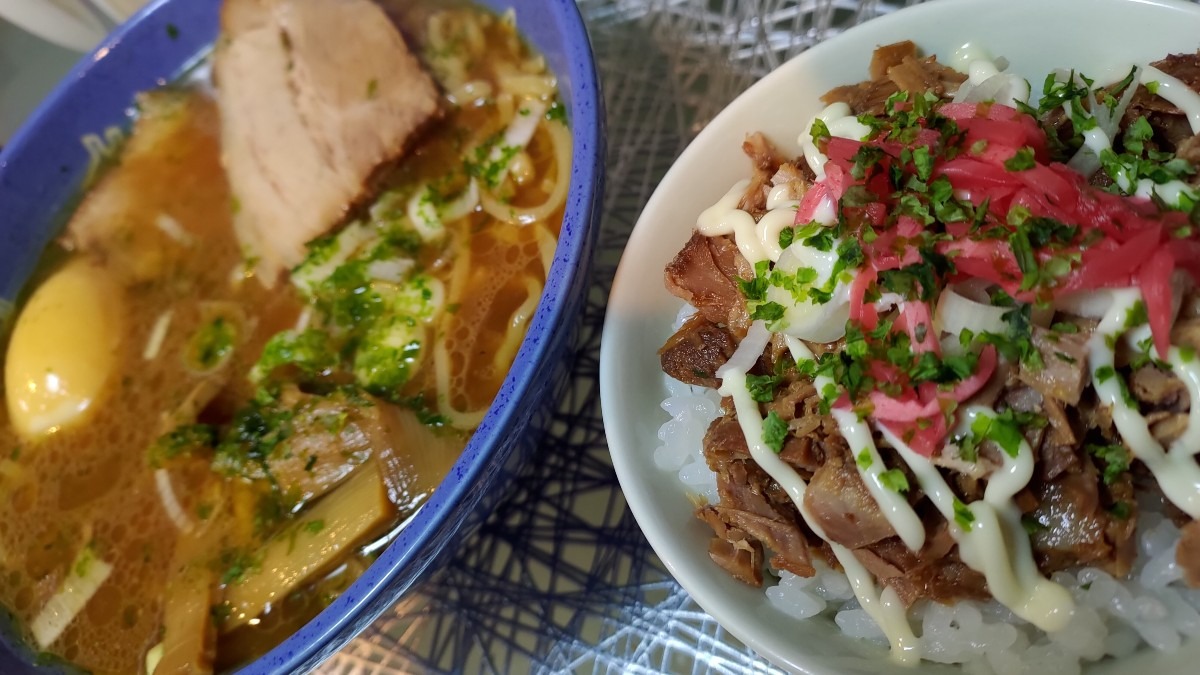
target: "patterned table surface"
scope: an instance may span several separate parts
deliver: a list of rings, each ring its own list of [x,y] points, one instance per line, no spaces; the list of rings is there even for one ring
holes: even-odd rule
[[[570,672],[577,673],[774,673],[776,669],[740,644],[692,601],[658,561],[627,508],[609,460],[599,403],[598,362],[606,299],[619,258],[632,227],[655,186],[694,135],[737,94],[790,57],[852,25],[894,10],[900,3],[841,0],[578,0],[590,33],[606,98],[608,121],[608,180],[595,273],[579,343],[573,395],[564,400],[543,446],[511,496],[440,574],[412,592],[321,670],[331,674],[459,672],[472,673]]]

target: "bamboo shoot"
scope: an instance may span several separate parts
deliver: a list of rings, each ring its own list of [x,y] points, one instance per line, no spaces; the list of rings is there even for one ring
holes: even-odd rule
[[[227,632],[250,621],[319,573],[327,570],[342,559],[346,552],[391,520],[394,512],[378,467],[374,461],[368,461],[345,482],[299,517],[298,522],[276,535],[264,546],[258,564],[239,580],[231,582],[225,589],[225,600],[230,612],[221,629]]]

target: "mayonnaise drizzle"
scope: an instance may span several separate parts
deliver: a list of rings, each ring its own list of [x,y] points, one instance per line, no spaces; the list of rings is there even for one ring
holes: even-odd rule
[[[913,551],[918,551],[924,546],[926,534],[924,525],[903,494],[890,489],[883,485],[881,476],[887,469],[875,445],[869,425],[861,422],[855,412],[844,410],[833,410],[832,415],[837,422],[841,433],[848,443],[860,476],[885,517],[907,547]],[[871,460],[865,467],[857,461],[861,453],[866,453]]]
[[[1200,96],[1186,84],[1180,80],[1152,66],[1147,66],[1142,69],[1140,81],[1144,84],[1157,83],[1157,95],[1176,106],[1187,116],[1193,134],[1200,134]]]
[[[949,524],[949,532],[958,544],[963,563],[984,574],[993,596],[1020,617],[1048,632],[1063,628],[1074,613],[1074,601],[1063,587],[1043,577],[1037,567],[1013,497],[1029,483],[1034,470],[1034,454],[1026,442],[1022,441],[1016,456],[1004,455],[1004,464],[989,476],[983,500],[967,505],[975,519],[967,531],[957,525],[955,515],[957,497],[933,463],[913,450],[881,425],[879,430],[912,471],[922,489]],[[919,550],[924,544],[924,527],[902,496],[903,508],[894,503],[900,495],[879,485],[883,493],[883,499],[871,487],[879,481],[860,466],[859,472],[885,516],[911,551]],[[882,463],[873,441],[870,427],[851,412],[834,410],[833,415],[851,448],[869,448],[873,459],[872,466],[882,471]],[[951,437],[968,434],[979,415],[995,417],[995,411],[982,406],[969,406],[961,412],[957,428]],[[791,355],[799,362],[815,358],[803,341],[784,336]],[[818,376],[814,383],[819,392],[832,381],[828,377]],[[920,529],[919,543],[909,527]]]
[[[738,182],[716,203],[701,213],[697,220],[697,230],[706,236],[718,236],[732,234],[740,252],[752,264],[767,260],[777,262],[782,254],[779,241],[781,230],[794,225],[798,201],[793,198],[790,186],[785,184],[771,188],[767,200],[768,212],[756,223],[750,213],[737,208],[750,183],[749,179]]]
[[[1033,452],[1023,440],[1015,458],[1004,453],[1004,464],[989,477],[984,499],[966,505],[974,519],[966,531],[957,524],[955,510],[957,497],[933,463],[913,450],[885,427],[880,426],[879,431],[910,467],[927,496],[950,525],[950,534],[958,543],[961,559],[970,567],[984,574],[993,597],[1020,617],[1049,633],[1066,626],[1075,609],[1073,599],[1063,587],[1042,577],[1033,558],[1028,538],[1020,522],[1020,512],[1011,498],[1026,485],[1032,476],[1034,462]],[[960,415],[957,435],[969,432],[972,422],[980,415],[994,416],[995,412],[983,406],[971,406]]]
[[[1135,457],[1141,460],[1153,474],[1164,494],[1172,503],[1193,518],[1200,518],[1200,468],[1194,457],[1200,445],[1200,363],[1185,360],[1180,349],[1172,346],[1165,360],[1152,345],[1156,356],[1170,365],[1171,369],[1184,384],[1191,400],[1188,427],[1184,434],[1172,444],[1169,452],[1152,436],[1146,418],[1126,401],[1120,374],[1113,374],[1115,351],[1108,343],[1126,333],[1126,315],[1142,297],[1137,288],[1112,292],[1113,301],[1088,343],[1091,374],[1094,387],[1102,403],[1111,406],[1113,419],[1122,439]],[[1125,336],[1134,345],[1149,335],[1148,329],[1138,329]],[[1105,378],[1098,374],[1107,371]]]
[[[871,134],[871,128],[859,122],[846,102],[838,102],[828,106],[819,113],[805,126],[804,131],[798,139],[804,154],[805,160],[816,176],[817,181],[823,180],[825,176],[824,167],[828,159],[817,147],[812,138],[812,125],[818,118],[824,123],[832,136],[859,141],[863,140]]]
[[[768,259],[768,254],[758,235],[756,223],[750,214],[737,208],[740,201],[750,184],[750,180],[746,179],[736,183],[719,201],[701,213],[697,220],[697,229],[701,234],[711,237],[733,234],[739,250],[746,259],[752,264]]]
[[[719,393],[732,397],[742,431],[754,461],[786,491],[811,531],[830,544],[836,558],[843,568],[862,608],[879,625],[892,646],[891,659],[906,665],[915,665],[921,658],[920,646],[907,619],[906,608],[892,588],[879,591],[874,578],[849,549],[830,540],[805,506],[804,499],[807,485],[800,475],[763,442],[763,420],[756,402],[752,398],[746,385],[746,375],[768,344],[771,335],[762,321],[755,321],[733,356],[716,374],[723,381]]]

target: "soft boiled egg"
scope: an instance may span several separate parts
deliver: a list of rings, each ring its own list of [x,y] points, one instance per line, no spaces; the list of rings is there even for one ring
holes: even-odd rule
[[[15,324],[8,347],[5,365],[5,388],[9,417],[16,432],[28,440],[35,440],[84,421],[94,410],[96,402],[117,365],[117,351],[123,332],[123,291],[104,269],[83,258],[75,258],[54,273],[34,291]]]

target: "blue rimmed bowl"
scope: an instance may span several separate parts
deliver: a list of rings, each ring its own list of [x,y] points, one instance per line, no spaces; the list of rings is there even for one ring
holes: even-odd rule
[[[574,144],[571,184],[558,247],[542,299],[514,363],[486,417],[446,479],[403,532],[349,589],[309,623],[242,672],[283,673],[310,669],[338,650],[382,613],[483,521],[531,454],[554,402],[565,389],[577,324],[586,295],[597,232],[604,175],[603,105],[587,33],[573,0],[479,0],[497,11],[515,9],[523,35],[543,54],[558,77],[561,95],[568,109]],[[78,194],[88,166],[88,155],[79,139],[112,126],[128,127],[135,93],[168,83],[206,54],[218,31],[219,0],[157,0],[128,21],[75,67],[0,154],[0,302],[17,297],[48,243],[58,234]],[[33,654],[7,636],[0,638],[0,673],[32,671]]]

